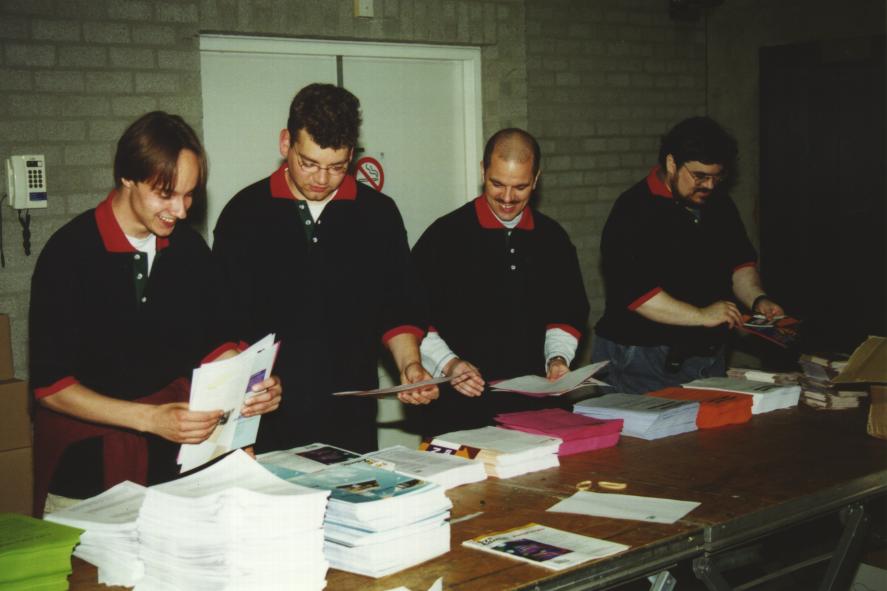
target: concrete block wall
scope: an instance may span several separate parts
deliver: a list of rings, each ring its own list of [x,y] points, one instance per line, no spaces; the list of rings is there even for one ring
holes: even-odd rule
[[[688,116],[706,113],[706,39],[704,18],[695,23],[675,22],[668,17],[667,3],[661,0],[527,0],[527,86],[529,129],[540,141],[543,152],[543,172],[539,194],[539,209],[562,223],[576,245],[591,306],[590,327],[599,319],[604,307],[604,291],[599,269],[599,243],[601,231],[615,197],[646,175],[657,158],[659,137],[675,123]],[[590,339],[581,353],[588,358]]]
[[[31,212],[31,256],[24,256],[17,212],[2,204],[2,226],[6,268],[0,268],[0,310],[11,315],[16,374],[27,376],[27,316],[31,276],[37,256],[50,235],[77,214],[96,205],[113,185],[112,164],[115,142],[127,124],[147,110],[161,109],[180,114],[200,131],[202,114],[198,41],[199,32],[473,45],[482,47],[484,129],[487,134],[505,125],[527,126],[525,21],[523,0],[375,0],[375,18],[354,18],[352,0],[0,0],[0,159],[13,154],[43,153],[46,157],[50,208]],[[5,193],[5,169],[0,168],[0,187]]]

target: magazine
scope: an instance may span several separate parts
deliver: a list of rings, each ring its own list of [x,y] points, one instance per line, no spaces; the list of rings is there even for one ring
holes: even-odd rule
[[[463,546],[519,560],[554,570],[562,570],[574,567],[585,562],[627,550],[629,546],[565,531],[534,523],[531,523],[514,529],[484,535],[463,542]]]

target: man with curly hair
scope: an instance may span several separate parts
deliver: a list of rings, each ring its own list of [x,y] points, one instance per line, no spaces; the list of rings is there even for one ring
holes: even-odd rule
[[[404,384],[431,378],[421,363],[417,342],[423,337],[422,322],[412,314],[409,302],[409,250],[403,221],[392,199],[358,182],[349,170],[361,123],[359,100],[346,89],[327,84],[310,84],[298,92],[291,103],[287,127],[280,132],[279,149],[284,162],[272,175],[241,190],[225,207],[215,227],[213,252],[222,269],[229,315],[239,338],[251,342],[271,331],[282,341],[276,369],[290,396],[282,402],[275,420],[264,420],[256,447],[257,451],[283,449],[318,441],[362,452],[376,449],[376,401],[369,398],[331,396],[338,391],[370,389],[378,386],[377,360],[380,342],[390,350]],[[437,387],[427,387],[398,394],[404,403],[426,404],[438,396]]]
[[[675,125],[661,140],[658,166],[616,200],[604,227],[601,240],[602,269],[606,288],[605,313],[596,326],[592,357],[596,361],[609,360],[605,380],[622,392],[641,394],[705,377],[725,375],[725,347],[730,329],[742,323],[740,305],[769,319],[783,315],[783,309],[765,294],[757,268],[757,256],[727,189],[731,175],[735,172],[738,153],[736,140],[710,117],[691,117]]]

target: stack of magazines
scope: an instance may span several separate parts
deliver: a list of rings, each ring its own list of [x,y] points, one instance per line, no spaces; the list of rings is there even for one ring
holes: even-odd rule
[[[802,389],[801,399],[804,404],[813,408],[838,410],[859,407],[860,399],[867,396],[866,390],[839,388],[832,381],[848,363],[847,355],[833,354],[805,354],[800,356],[799,361],[804,373],[800,381]]]
[[[429,451],[447,454],[464,455],[483,462],[488,475],[500,478],[507,478],[559,466],[558,450],[563,441],[557,437],[539,435],[495,427],[488,426],[482,428],[449,432],[436,437],[424,447]]]
[[[385,576],[446,553],[450,549],[449,511],[452,505],[441,486],[375,465],[373,461],[348,451],[321,444],[258,456],[259,462],[276,475],[298,485],[331,492],[324,524],[324,554],[333,568],[373,577]]]
[[[699,403],[666,399],[622,393],[613,393],[580,401],[574,405],[574,413],[601,419],[622,419],[624,423],[622,435],[651,440],[696,430],[696,418],[699,408]]]
[[[377,466],[397,471],[403,474],[438,484],[446,490],[466,484],[484,480],[488,477],[482,462],[455,455],[432,453],[426,451],[410,449],[403,446],[394,446],[382,450],[366,454],[365,458],[372,461]]]
[[[617,444],[624,422],[620,419],[603,420],[580,415],[563,410],[563,409],[547,409],[499,414],[494,418],[504,428],[560,438],[563,442],[560,446],[558,455],[562,456],[614,446]]]
[[[278,590],[291,589],[319,590],[324,588],[328,565],[323,554],[323,518],[329,492],[302,487],[277,478],[264,469],[240,449],[211,466],[187,477],[148,488],[137,521],[141,560],[145,567],[145,576],[136,583],[136,591],[165,591],[174,589],[207,590],[229,588]]]
[[[801,389],[800,385],[784,384],[777,384],[725,377],[710,377],[695,380],[682,386],[686,388],[716,390],[750,395],[753,399],[752,408],[752,414],[759,414],[780,409],[795,407],[799,401]]]
[[[99,584],[133,587],[144,574],[143,564],[139,558],[139,544],[136,523],[146,490],[143,486],[125,480],[102,493],[72,506],[46,515],[45,520],[84,529],[74,555],[96,566]]]
[[[742,394],[712,390],[672,387],[648,393],[647,395],[675,400],[695,401],[701,403],[696,420],[697,427],[701,429],[721,427],[726,425],[747,423],[751,418],[752,397]]]

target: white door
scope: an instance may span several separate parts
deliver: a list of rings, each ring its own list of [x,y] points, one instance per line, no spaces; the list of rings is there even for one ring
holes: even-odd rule
[[[363,118],[357,158],[368,157],[381,165],[381,176],[364,180],[373,183],[384,180],[381,190],[395,200],[405,220],[411,245],[433,220],[479,194],[481,161],[480,56],[478,48],[442,46],[315,41],[209,35],[200,36],[204,139],[211,167],[208,185],[207,226],[209,242],[216,219],[227,201],[241,188],[268,175],[279,165],[278,134],[285,127],[289,104],[296,91],[310,82],[340,83],[360,98]]]
[[[317,41],[211,35],[200,36],[204,139],[210,162],[207,211],[207,237],[211,244],[215,221],[226,203],[238,190],[270,174],[279,166],[278,135],[285,126],[290,102],[296,91],[311,82],[338,83],[353,92],[361,101],[363,121],[356,159],[361,163],[357,178],[380,188],[395,200],[404,218],[411,246],[433,220],[474,198],[480,191],[481,128],[480,53],[478,48],[419,45]],[[379,421],[394,421],[401,417],[400,402],[381,401]],[[415,443],[401,434],[386,429],[380,430],[380,445]],[[382,383],[391,383],[393,378],[380,371]]]

